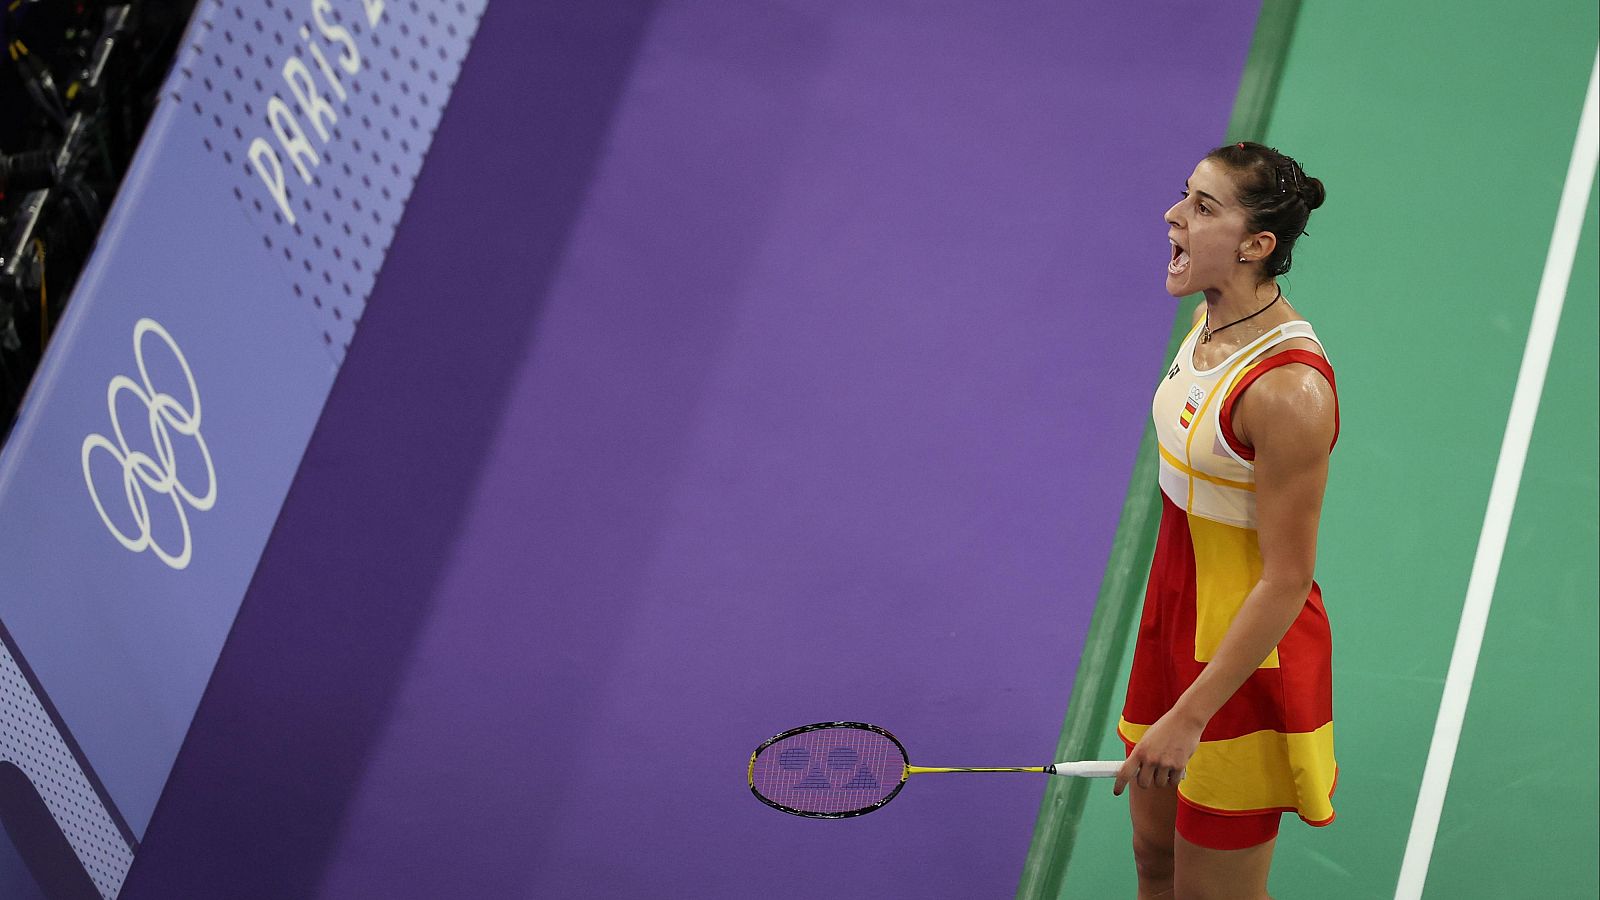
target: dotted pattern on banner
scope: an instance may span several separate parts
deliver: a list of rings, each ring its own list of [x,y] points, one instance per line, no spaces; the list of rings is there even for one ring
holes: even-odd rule
[[[120,890],[134,856],[134,848],[128,844],[8,648],[0,642],[0,758],[17,766],[32,784],[103,898],[114,898]]]
[[[274,255],[288,274],[294,301],[311,307],[337,365],[347,350],[488,0],[202,0],[167,94],[202,120],[203,146],[238,174],[232,194],[259,228],[264,250]]]

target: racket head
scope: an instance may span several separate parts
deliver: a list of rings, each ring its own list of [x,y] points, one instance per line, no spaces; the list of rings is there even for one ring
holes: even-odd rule
[[[752,754],[747,777],[751,791],[763,804],[799,817],[835,819],[863,815],[884,806],[900,792],[909,774],[909,761],[904,747],[894,735],[879,726],[857,722],[824,722],[789,729],[763,742]]]

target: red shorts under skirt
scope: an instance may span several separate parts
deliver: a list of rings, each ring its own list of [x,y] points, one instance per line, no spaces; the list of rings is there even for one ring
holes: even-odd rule
[[[1257,846],[1275,838],[1278,834],[1283,812],[1273,812],[1238,815],[1226,815],[1205,811],[1191,805],[1179,797],[1176,818],[1176,831],[1186,840],[1193,844],[1215,850],[1239,850]]]

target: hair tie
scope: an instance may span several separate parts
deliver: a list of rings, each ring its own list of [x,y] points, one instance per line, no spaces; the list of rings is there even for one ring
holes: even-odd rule
[[[1245,149],[1245,143],[1241,141],[1237,145],[1238,149],[1243,150]]]

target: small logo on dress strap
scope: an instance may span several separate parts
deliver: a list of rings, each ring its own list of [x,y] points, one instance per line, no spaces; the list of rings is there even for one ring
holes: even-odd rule
[[[1166,376],[1166,380],[1170,380],[1178,374],[1180,370],[1180,364],[1175,362],[1172,368]]]

